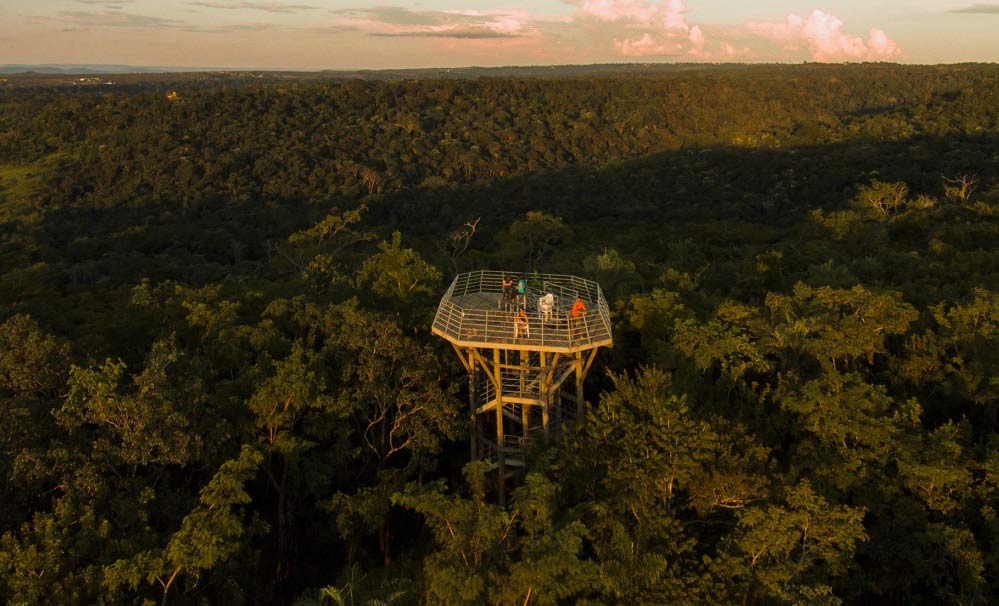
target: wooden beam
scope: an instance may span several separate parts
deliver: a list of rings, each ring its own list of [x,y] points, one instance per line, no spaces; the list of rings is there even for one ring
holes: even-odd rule
[[[542,403],[542,425],[544,438],[547,441],[549,437],[549,404],[551,400],[551,395],[545,385],[538,386],[543,390],[546,395]],[[540,360],[540,366],[541,370],[539,378],[548,376],[549,372],[546,366],[546,360],[547,356],[545,352],[539,352]]]
[[[553,382],[549,387],[548,391],[549,395],[559,388],[566,379],[577,369],[577,364],[572,362],[559,377],[557,381]]]
[[[522,350],[519,352],[520,372],[519,376],[520,390],[521,395],[525,392],[527,387],[526,382],[526,376],[529,369],[530,358],[530,353]],[[521,411],[522,435],[526,443],[528,438],[529,424],[529,407],[521,404]]]
[[[488,377],[493,383],[497,390],[500,388],[500,384],[494,372],[490,368],[488,363],[477,349],[471,348],[470,350]],[[495,358],[498,359],[498,350],[494,350]]]
[[[451,343],[451,344],[458,356],[462,364],[468,372],[472,372],[472,368],[466,360],[465,355],[461,349],[455,343]],[[471,360],[471,355],[469,355],[469,360]]]
[[[588,373],[591,366],[595,359],[598,352],[598,348],[593,348],[589,354],[583,370],[584,377]]]
[[[503,407],[502,382],[496,381],[496,409],[495,413],[497,453],[499,470],[498,479],[498,494],[500,506],[505,507],[506,503],[505,484],[506,478],[505,457],[503,451],[504,434],[503,421]],[[500,361],[500,349],[493,349],[494,364],[499,365]]]
[[[508,396],[504,395],[502,401],[506,404],[520,404],[528,406],[539,406],[543,403],[543,399],[529,398],[523,398],[515,396]],[[493,399],[477,408],[477,412],[480,414],[493,410],[496,405],[497,400]]]
[[[543,376],[545,376],[545,381],[550,384],[555,372],[557,371],[559,364],[560,353],[556,352],[552,354],[552,358],[548,366],[547,374]]]
[[[564,345],[556,345],[518,342],[511,338],[508,342],[483,339],[479,340],[469,340],[453,338],[449,335],[443,334],[441,336],[455,345],[472,348],[497,348],[510,351],[542,351],[553,353],[571,354],[586,349],[601,347],[613,347],[613,338],[607,338],[588,342],[585,347]]]
[[[476,437],[478,433],[477,399],[475,375],[475,360],[470,351],[469,356],[469,362],[466,366],[468,370],[468,381],[470,413],[470,444],[471,460],[478,460],[478,446],[476,442]],[[461,353],[456,346],[456,350],[461,357]]]

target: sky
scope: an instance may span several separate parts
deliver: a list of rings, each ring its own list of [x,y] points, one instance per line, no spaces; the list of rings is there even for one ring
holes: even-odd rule
[[[999,1],[939,0],[767,0],[349,0],[0,0],[0,64],[111,64],[161,66],[296,69],[359,69],[653,62],[834,62],[885,61],[910,63],[999,62]]]

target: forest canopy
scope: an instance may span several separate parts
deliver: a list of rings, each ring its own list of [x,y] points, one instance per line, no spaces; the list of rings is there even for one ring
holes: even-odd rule
[[[995,65],[915,66],[873,64],[730,67],[592,77],[262,81],[215,87],[188,80],[96,89],[0,88],[0,604],[483,604],[537,606],[563,604],[988,604],[999,602],[999,72]],[[429,334],[436,303],[454,274],[474,268],[571,273],[599,281],[611,303],[616,346],[601,353],[587,382],[588,413],[559,440],[539,445],[502,506],[485,465],[468,461],[467,377],[449,345]]]

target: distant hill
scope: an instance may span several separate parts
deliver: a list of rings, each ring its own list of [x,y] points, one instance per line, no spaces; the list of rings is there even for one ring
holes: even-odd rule
[[[51,75],[52,74],[113,74],[146,73],[191,72],[208,71],[215,71],[219,68],[195,67],[135,66],[131,65],[102,64],[2,64],[0,68],[0,74],[17,74],[30,73]]]
[[[582,76],[629,73],[662,73],[705,69],[706,65],[698,63],[627,63],[615,64],[479,67],[475,66],[451,68],[406,68],[375,70],[351,70],[347,69],[315,70],[301,70],[207,67],[145,66],[106,64],[0,64],[0,74],[74,75],[79,74],[130,74],[212,72],[221,71],[239,73],[249,72],[291,74],[340,78],[351,77],[378,79],[428,78],[507,77]],[[745,69],[748,64],[717,64],[709,66],[714,68]]]
[[[319,73],[342,77],[356,77],[378,79],[401,79],[499,77],[578,77],[638,73],[671,73],[709,68],[718,69],[746,69],[750,64],[654,63],[616,63],[608,64],[525,66],[477,67],[392,69],[378,70],[326,70]]]

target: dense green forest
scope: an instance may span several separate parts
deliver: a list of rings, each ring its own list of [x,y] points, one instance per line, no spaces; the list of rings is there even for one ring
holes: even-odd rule
[[[31,87],[0,89],[0,604],[652,605],[990,604],[999,602],[999,66],[803,65],[681,70],[644,76],[247,82],[235,87],[179,82],[99,89]],[[556,443],[539,444],[502,508],[482,464],[468,462],[467,379],[450,346],[428,334],[436,303],[453,275],[472,267],[571,273],[599,280],[612,304],[616,346],[602,352],[587,383],[588,416]]]

